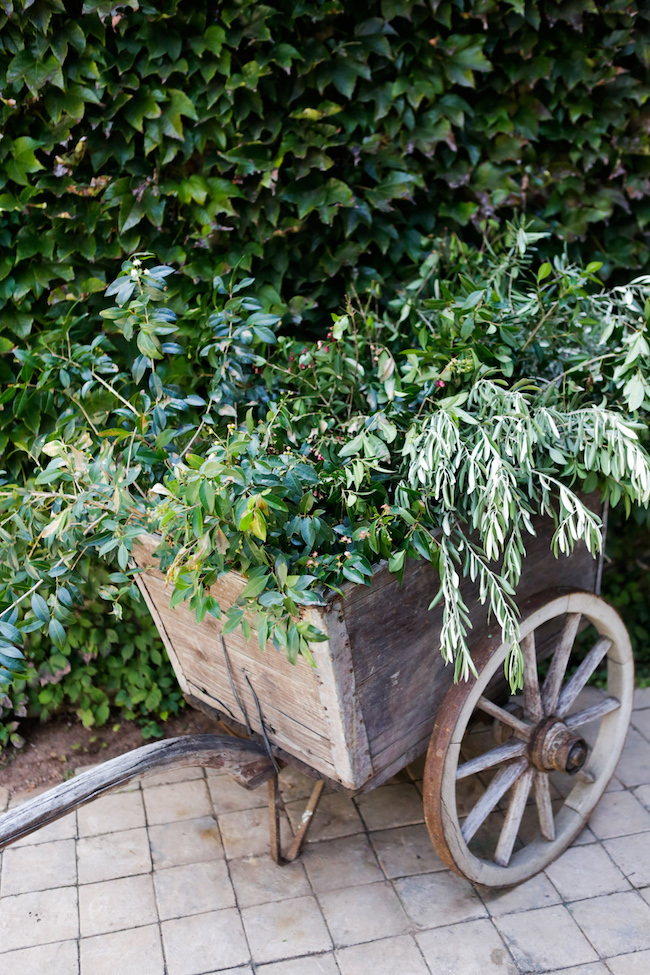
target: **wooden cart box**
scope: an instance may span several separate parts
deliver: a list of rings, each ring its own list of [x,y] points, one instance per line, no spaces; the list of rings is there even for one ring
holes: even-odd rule
[[[152,555],[159,541],[148,535],[133,554],[144,571],[137,581],[162,637],[183,693],[190,703],[261,731],[260,712],[269,742],[322,776],[350,790],[361,791],[379,785],[426,751],[438,709],[453,680],[453,668],[444,665],[438,644],[442,618],[440,609],[427,610],[438,587],[437,572],[424,559],[407,563],[402,586],[384,563],[378,566],[370,586],[345,585],[344,598],[332,594],[325,606],[307,611],[312,622],[328,636],[327,642],[313,644],[314,668],[301,657],[294,667],[271,644],[261,653],[255,632],[247,642],[239,630],[222,639],[222,622],[207,616],[200,625],[185,603],[170,609],[171,590]],[[570,557],[554,558],[549,548],[552,526],[549,519],[536,520],[536,537],[530,537],[517,597],[520,607],[534,594],[552,587],[568,587],[598,592],[601,567],[581,543]],[[473,585],[466,579],[460,585],[473,620],[472,646],[488,639],[501,642],[498,624],[487,626],[484,608],[479,604]],[[233,572],[219,580],[212,591],[224,612],[233,603],[246,583],[243,577]]]

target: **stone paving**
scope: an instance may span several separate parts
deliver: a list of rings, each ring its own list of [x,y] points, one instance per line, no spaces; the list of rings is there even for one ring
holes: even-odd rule
[[[324,795],[302,861],[279,868],[268,857],[266,789],[248,793],[224,775],[192,769],[150,777],[119,793],[106,796],[5,850],[0,861],[0,975],[355,975],[517,975],[552,972],[556,975],[650,975],[650,689],[637,692],[632,726],[617,774],[586,827],[571,849],[543,873],[519,888],[503,893],[480,893],[444,868],[433,852],[423,821],[421,782],[403,776],[354,801],[336,792]],[[280,777],[288,818],[282,821],[285,844],[301,814],[312,784],[289,768]],[[0,790],[0,811],[7,806],[7,795]]]

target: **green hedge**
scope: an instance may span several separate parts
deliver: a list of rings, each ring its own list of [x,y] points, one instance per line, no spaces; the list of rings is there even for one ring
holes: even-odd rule
[[[15,681],[5,696],[0,698],[0,761],[4,747],[10,744],[21,748],[20,719],[28,717],[46,721],[55,714],[76,717],[85,727],[105,725],[109,720],[138,720],[145,738],[161,735],[160,723],[183,708],[183,699],[155,625],[145,605],[125,602],[123,619],[110,615],[99,592],[109,579],[105,567],[93,562],[88,568],[84,606],[76,608],[74,618],[66,629],[65,639],[55,646],[46,633],[33,632],[26,647],[27,668],[23,679]]]
[[[336,307],[350,282],[393,278],[422,255],[422,237],[522,208],[605,264],[636,268],[649,259],[645,228],[650,218],[649,14],[627,0],[532,3],[528,0],[371,0],[345,4],[340,0],[279,0],[272,6],[251,0],[130,2],[63,3],[59,0],[0,0],[0,117],[1,301],[3,328],[24,339],[51,302],[99,290],[120,257],[141,249],[184,268],[188,277],[208,279],[239,262],[267,284],[269,302],[291,299],[294,318],[316,297],[325,308]]]

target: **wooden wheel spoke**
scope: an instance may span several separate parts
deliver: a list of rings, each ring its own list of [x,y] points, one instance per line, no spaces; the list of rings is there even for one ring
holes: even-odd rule
[[[503,744],[458,766],[455,779],[460,780],[478,772],[488,769],[517,757],[524,755],[526,748],[526,743],[518,740],[509,740]]]
[[[555,832],[554,819],[551,798],[549,777],[544,773],[536,772],[534,780],[535,795],[540,825],[541,834],[546,840],[551,841],[555,839]]]
[[[575,700],[584,687],[591,676],[611,647],[611,640],[606,637],[600,637],[581,663],[576,671],[564,687],[559,696],[557,710],[558,716],[562,718],[566,715]]]
[[[542,705],[546,716],[552,714],[557,704],[562,683],[581,619],[581,613],[571,613],[567,616],[542,689]]]
[[[477,703],[477,707],[512,729],[516,733],[528,740],[530,737],[532,729],[530,725],[519,719],[515,715],[495,704],[486,697],[481,696]]]
[[[544,716],[539,685],[534,633],[534,631],[522,639],[520,644],[523,657],[523,682],[524,716],[534,723],[539,722]]]
[[[498,865],[504,867],[508,866],[524,813],[534,774],[534,768],[528,768],[518,779],[513,788],[504,824],[499,839],[494,859]]]
[[[505,793],[514,783],[529,765],[525,757],[514,761],[500,769],[493,778],[485,792],[475,805],[467,817],[461,831],[464,839],[468,843]]]
[[[622,752],[633,704],[633,658],[629,638],[617,613],[599,597],[589,591],[561,589],[535,595],[522,602],[521,643],[525,683],[517,698],[508,695],[502,674],[509,647],[505,640],[497,647],[491,637],[472,650],[477,673],[473,681],[450,687],[437,715],[429,747],[423,785],[426,823],[435,848],[444,864],[482,887],[511,887],[536,875],[564,851],[583,827],[607,785]],[[573,748],[574,739],[586,738],[590,750],[585,765],[567,774],[564,770],[584,757],[575,750],[570,763],[563,754]],[[579,654],[572,646],[579,629],[588,623],[598,632]],[[600,663],[604,690],[579,694]],[[537,669],[543,654],[548,671],[545,681]],[[552,784],[559,775],[557,793]]]
[[[565,718],[565,723],[569,729],[573,729],[581,727],[610,713],[616,710],[620,707],[620,701],[616,698],[610,696],[595,704],[571,715]]]

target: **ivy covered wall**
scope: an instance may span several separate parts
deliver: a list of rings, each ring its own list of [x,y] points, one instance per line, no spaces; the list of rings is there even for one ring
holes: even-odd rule
[[[648,7],[625,0],[543,0],[365,0],[346,4],[338,0],[243,0],[125,3],[0,0],[0,302],[3,334],[24,339],[54,301],[100,290],[122,256],[142,249],[183,267],[188,278],[208,278],[239,263],[266,283],[269,302],[290,301],[295,321],[315,297],[323,308],[336,308],[349,284],[397,277],[422,254],[423,237],[457,226],[469,235],[482,219],[523,209],[608,267],[639,268],[647,263],[650,210],[650,27]]]

